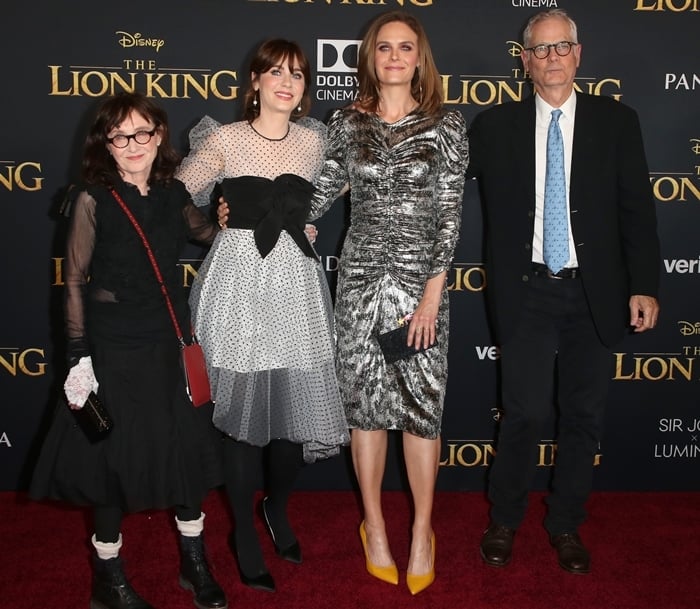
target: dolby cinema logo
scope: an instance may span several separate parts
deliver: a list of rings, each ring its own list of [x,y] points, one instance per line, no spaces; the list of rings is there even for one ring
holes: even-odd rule
[[[356,75],[360,40],[318,39],[317,44],[316,79],[316,99],[320,101],[328,101],[346,103],[355,100],[358,83]]]
[[[317,72],[322,73],[326,72],[343,73],[357,73],[357,68],[358,54],[361,41],[357,40],[317,39]]]

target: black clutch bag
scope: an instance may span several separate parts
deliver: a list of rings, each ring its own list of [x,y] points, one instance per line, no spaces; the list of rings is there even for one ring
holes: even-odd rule
[[[406,359],[437,345],[437,341],[428,347],[421,346],[417,349],[413,346],[408,346],[407,341],[409,328],[409,324],[407,323],[398,328],[381,334],[377,334],[377,339],[385,359],[386,363],[392,363],[402,359]]]
[[[91,391],[86,402],[82,408],[75,410],[71,409],[78,425],[82,430],[90,442],[96,442],[104,438],[111,430],[113,426],[113,422],[104,404],[100,401],[95,393]]]

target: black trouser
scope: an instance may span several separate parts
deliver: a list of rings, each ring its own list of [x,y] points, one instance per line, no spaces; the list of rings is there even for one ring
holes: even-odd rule
[[[114,506],[97,506],[93,509],[94,527],[95,536],[97,541],[105,543],[116,543],[118,540],[124,513],[120,507]],[[201,514],[201,506],[193,508],[179,506],[174,509],[178,520],[183,521],[195,520],[199,518]]]
[[[543,426],[549,420],[554,408],[558,406],[557,448],[551,492],[547,499],[548,511],[544,525],[551,535],[575,531],[586,516],[584,505],[591,490],[595,455],[598,450],[612,363],[609,350],[599,341],[586,300],[581,279],[557,279],[538,276],[531,278],[530,287],[516,334],[501,347],[503,417],[501,421],[496,452],[489,480],[492,522],[514,528],[521,524],[526,510],[528,493],[534,476]]]

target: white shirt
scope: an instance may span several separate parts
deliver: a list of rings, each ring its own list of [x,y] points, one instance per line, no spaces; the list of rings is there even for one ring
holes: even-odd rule
[[[543,223],[547,135],[551,119],[551,113],[555,108],[546,103],[540,96],[536,94],[535,99],[536,111],[535,140],[535,203],[536,201],[534,232],[532,247],[532,262],[543,263]],[[558,121],[562,135],[564,148],[565,176],[567,187],[567,209],[569,244],[569,260],[564,266],[569,268],[578,266],[570,219],[570,199],[569,192],[576,103],[576,93],[572,91],[571,96],[558,108],[563,112]]]

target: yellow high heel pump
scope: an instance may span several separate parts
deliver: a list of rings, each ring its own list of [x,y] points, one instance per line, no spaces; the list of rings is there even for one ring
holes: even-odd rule
[[[417,575],[407,572],[406,579],[408,588],[412,595],[415,595],[430,586],[435,581],[435,536],[433,532],[431,539],[431,549],[432,563],[430,571],[421,575]]]
[[[398,570],[395,564],[388,566],[382,567],[374,565],[370,560],[367,547],[367,539],[364,520],[360,525],[359,532],[366,560],[366,568],[369,574],[381,580],[394,585],[398,585],[399,576],[398,575]]]

